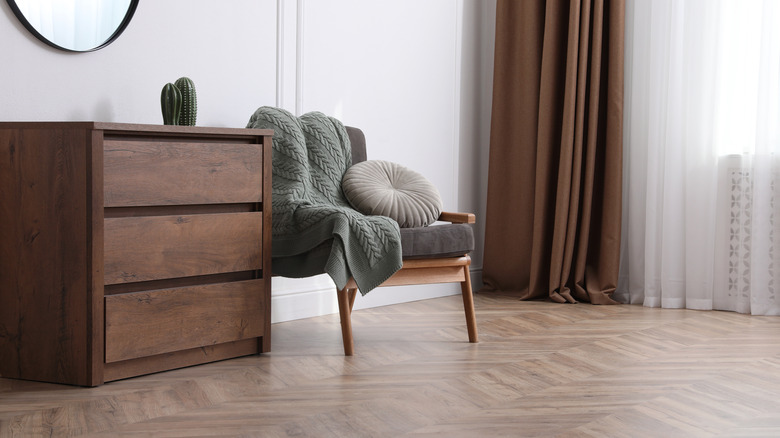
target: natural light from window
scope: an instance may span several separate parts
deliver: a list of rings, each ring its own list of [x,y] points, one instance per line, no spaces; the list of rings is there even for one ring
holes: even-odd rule
[[[714,138],[718,155],[742,154],[747,155],[777,152],[777,135],[767,135],[765,128],[762,135],[757,135],[757,127],[763,125],[762,119],[768,118],[765,123],[780,125],[780,94],[778,90],[780,63],[780,32],[776,31],[780,23],[772,21],[777,14],[767,10],[767,3],[760,0],[721,1],[718,20],[718,41],[715,45],[715,69],[713,73],[716,77]]]

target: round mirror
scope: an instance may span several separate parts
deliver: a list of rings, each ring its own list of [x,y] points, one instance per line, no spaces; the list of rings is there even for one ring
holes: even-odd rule
[[[121,34],[131,19],[138,4],[138,0],[8,0],[8,3],[15,14],[25,27],[38,38],[50,46],[67,51],[82,52],[97,50],[109,44]]]

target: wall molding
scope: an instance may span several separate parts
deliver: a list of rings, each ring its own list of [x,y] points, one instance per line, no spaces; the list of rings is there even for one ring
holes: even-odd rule
[[[304,41],[305,19],[305,0],[297,0],[296,17],[296,56],[295,109],[295,115],[300,116],[303,111],[303,74],[305,62],[304,57]]]
[[[275,106],[293,112],[298,112],[300,105],[300,72],[303,29],[301,28],[302,0],[276,0],[276,39],[276,93]]]
[[[276,87],[275,106],[280,107],[283,101],[284,93],[283,83],[284,73],[284,61],[283,57],[285,36],[284,35],[284,0],[277,0],[276,5],[276,79],[275,83]]]

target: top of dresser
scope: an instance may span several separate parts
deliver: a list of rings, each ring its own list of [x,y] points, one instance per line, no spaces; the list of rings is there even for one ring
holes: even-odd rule
[[[150,133],[178,135],[203,135],[226,136],[256,136],[273,135],[273,130],[267,129],[234,128],[224,127],[190,126],[146,124],[117,123],[89,121],[19,121],[17,122],[0,122],[0,129],[91,129],[119,133]]]

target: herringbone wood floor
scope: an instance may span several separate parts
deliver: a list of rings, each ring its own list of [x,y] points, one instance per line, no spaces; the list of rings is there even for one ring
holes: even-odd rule
[[[343,357],[337,315],[277,324],[273,328],[273,353],[243,358],[116,382],[92,389],[0,379],[0,436],[158,436],[444,437],[541,436],[564,437],[780,437],[780,317],[750,317],[733,313],[650,309],[637,306],[564,305],[541,302],[520,302],[512,298],[479,294],[476,298],[481,344],[468,344],[459,296],[358,311],[353,316],[357,356]]]

